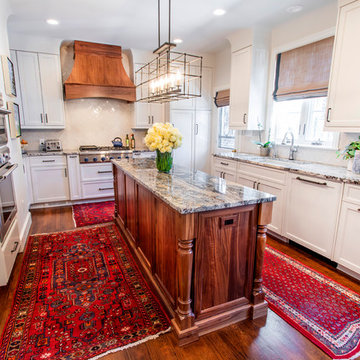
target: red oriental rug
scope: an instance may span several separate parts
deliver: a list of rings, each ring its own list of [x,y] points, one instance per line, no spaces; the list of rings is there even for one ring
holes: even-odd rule
[[[332,359],[350,359],[360,355],[360,295],[356,293],[288,256],[268,246],[265,253],[263,279],[264,291],[270,308],[281,317],[329,355]]]
[[[162,307],[147,285],[114,223],[106,225],[63,232],[30,236],[12,309],[0,343],[0,360],[39,360],[44,359],[59,360],[78,359],[76,360],[96,359],[106,354],[126,348],[154,338],[168,330],[170,325],[169,320]]]
[[[76,227],[80,227],[98,224],[109,222],[113,221],[114,217],[115,205],[114,201],[109,201],[105,202],[100,202],[75,205],[73,205],[73,216]]]

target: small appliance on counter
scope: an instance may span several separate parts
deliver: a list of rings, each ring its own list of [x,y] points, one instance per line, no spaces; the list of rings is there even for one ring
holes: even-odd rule
[[[45,151],[48,152],[57,152],[62,151],[62,145],[60,140],[56,139],[51,139],[49,140],[45,140]]]

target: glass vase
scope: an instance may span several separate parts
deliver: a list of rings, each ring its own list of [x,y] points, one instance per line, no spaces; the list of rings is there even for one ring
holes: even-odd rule
[[[162,153],[158,150],[156,150],[157,154],[156,161],[156,165],[159,172],[168,173],[169,173],[172,167],[173,162],[172,153],[167,152],[163,153]]]

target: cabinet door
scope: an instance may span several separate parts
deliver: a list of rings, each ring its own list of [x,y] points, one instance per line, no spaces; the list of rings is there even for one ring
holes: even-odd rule
[[[120,170],[117,166],[113,165],[115,181],[116,188],[114,189],[115,191],[115,198],[117,202],[115,205],[116,209],[117,215],[123,223],[125,226],[126,222],[126,193],[125,180],[125,176],[124,172]]]
[[[192,111],[171,111],[171,122],[174,127],[178,128],[182,135],[183,139],[182,146],[174,150],[174,164],[188,168],[193,170],[193,162],[194,122],[194,117],[195,113]]]
[[[247,177],[241,175],[237,175],[236,180],[237,183],[243,186],[249,187],[254,189],[256,185],[256,180],[255,178]]]
[[[273,204],[272,221],[267,227],[278,234],[283,235],[283,218],[285,207],[286,191],[286,187],[271,183],[261,181],[258,183],[257,190],[268,193],[276,196],[276,200]]]
[[[20,120],[22,127],[24,124],[24,118],[22,101],[21,94],[21,87],[19,73],[18,67],[17,56],[16,51],[12,50],[10,52],[11,61],[13,62],[14,68],[14,72],[16,85],[17,95],[16,97],[13,101],[19,105],[20,116]]]
[[[77,200],[82,198],[81,187],[80,165],[79,160],[79,156],[77,155],[68,155],[67,158],[68,171],[69,181],[70,199],[73,200]]]
[[[135,114],[135,128],[145,128],[143,129],[150,128],[151,124],[150,105],[147,103],[136,102],[134,106],[136,107],[134,108]]]
[[[37,203],[69,200],[69,184],[68,179],[67,170],[66,166],[59,165],[59,166],[31,166],[31,172],[33,191],[34,202]]]
[[[334,260],[345,267],[360,274],[360,248],[358,242],[360,231],[360,205],[355,205],[347,202],[343,202],[341,211],[339,227],[334,256]]]
[[[330,109],[328,118],[325,122],[325,126],[327,130],[360,131],[360,104],[358,100],[358,95],[360,92],[360,83],[358,80],[360,76],[360,70],[359,66],[360,60],[360,48],[355,40],[360,36],[360,1],[355,1],[340,8],[337,29],[332,67],[329,85],[328,108]]]
[[[292,175],[289,180],[289,184],[285,217],[285,236],[290,239],[326,257],[331,258],[335,237],[335,233],[338,216],[338,210],[340,201],[342,184],[338,183],[306,176],[302,176]]]
[[[48,127],[55,127],[64,126],[64,112],[63,95],[60,64],[58,55],[49,54],[38,54],[41,79],[41,84],[45,118],[45,125]]]
[[[151,124],[158,123],[163,123],[165,119],[164,120],[165,115],[164,106],[163,104],[149,104],[150,108],[150,114],[149,114],[151,117]]]
[[[128,230],[132,237],[132,240],[135,242],[137,238],[137,219],[136,196],[136,183],[131,177],[127,176],[125,177],[126,199],[126,209],[127,213],[126,218],[126,225]]]
[[[228,172],[224,171],[223,174],[223,179],[234,182],[236,182],[236,173]]]
[[[222,178],[223,171],[222,170],[222,169],[215,168],[213,172],[213,174],[214,176]]]
[[[237,51],[232,54],[231,70],[230,101],[230,107],[229,122],[230,128],[241,129],[246,129],[247,125],[249,108],[250,86],[251,77],[252,55],[252,46]]]
[[[211,111],[196,111],[195,128],[195,170],[203,171],[208,173],[210,169],[211,151]]]
[[[23,120],[23,127],[39,127],[44,126],[43,105],[41,86],[39,65],[37,53],[18,51],[17,54],[18,66],[20,81],[21,95],[23,106],[23,111],[24,115]]]

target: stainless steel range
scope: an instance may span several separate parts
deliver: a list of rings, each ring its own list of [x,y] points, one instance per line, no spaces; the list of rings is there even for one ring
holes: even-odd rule
[[[101,146],[101,147],[93,145],[87,145],[83,146],[80,146],[79,150],[80,152],[79,156],[79,160],[81,164],[95,163],[102,163],[111,162],[111,160],[115,159],[132,158],[133,151],[128,148],[123,147],[119,147]]]

